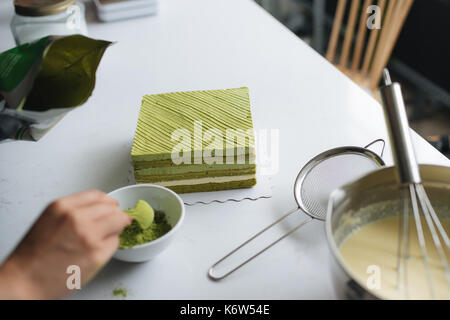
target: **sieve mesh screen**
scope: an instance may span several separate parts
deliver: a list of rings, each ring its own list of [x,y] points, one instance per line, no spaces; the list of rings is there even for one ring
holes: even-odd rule
[[[346,154],[337,154],[324,159],[312,167],[309,171],[305,173],[302,184],[300,188],[300,196],[304,209],[313,216],[319,219],[324,220],[326,216],[329,197],[332,191],[376,169],[380,166],[371,159],[362,154],[352,153]]]

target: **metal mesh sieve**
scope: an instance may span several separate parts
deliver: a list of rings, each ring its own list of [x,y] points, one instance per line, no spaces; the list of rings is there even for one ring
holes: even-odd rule
[[[383,160],[376,154],[366,148],[377,142],[383,142],[382,157],[385,143],[383,139],[378,139],[363,148],[350,146],[337,148],[326,151],[318,155],[311,160],[302,168],[297,177],[294,186],[294,195],[298,206],[286,213],[277,220],[264,228],[212,265],[208,271],[209,277],[214,280],[220,280],[226,277],[280,241],[288,236],[313,219],[325,220],[327,211],[328,199],[332,191],[384,165]],[[239,250],[293,213],[299,210],[309,215],[309,219],[305,220],[249,258],[224,274],[219,276],[214,274],[214,270],[217,266]]]
[[[325,221],[329,197],[332,191],[376,169],[382,165],[379,160],[375,158],[373,154],[369,153],[364,148],[344,147],[331,150],[314,158],[302,169],[297,178],[294,189],[294,194],[299,207],[306,213],[314,218]]]

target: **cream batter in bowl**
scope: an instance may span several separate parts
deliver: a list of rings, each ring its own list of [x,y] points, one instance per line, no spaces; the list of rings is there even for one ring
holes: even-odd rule
[[[403,272],[399,282],[397,272],[397,259],[399,232],[399,215],[403,214],[405,202],[401,187],[397,182],[394,167],[380,169],[364,177],[333,192],[330,198],[326,223],[327,236],[332,255],[331,271],[337,296],[341,298],[372,299],[428,299],[432,297],[416,235],[414,220],[410,217],[409,254],[406,276]],[[425,187],[436,212],[448,234],[450,234],[450,168],[446,167],[422,165],[420,168]],[[425,238],[427,247],[433,293],[435,299],[450,299],[450,287],[445,276],[444,270],[426,226]],[[450,256],[448,250],[444,249],[448,261],[450,265]]]

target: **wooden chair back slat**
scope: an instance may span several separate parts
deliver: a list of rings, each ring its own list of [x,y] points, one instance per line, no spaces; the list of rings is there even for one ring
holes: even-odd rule
[[[372,91],[375,90],[381,77],[382,69],[386,66],[405,21],[413,3],[413,0],[364,0],[360,8],[362,0],[351,0],[350,10],[348,16],[342,44],[343,45],[339,46],[339,41],[347,5],[347,0],[339,0],[337,6],[331,34],[326,55],[327,60],[337,65],[341,71],[345,73],[361,85]],[[376,3],[378,7],[381,15],[381,29],[374,28],[368,31],[367,22],[368,15],[367,8],[371,5]],[[353,50],[352,46],[354,38],[356,38]],[[358,28],[355,28],[359,21]]]
[[[371,0],[365,0],[362,7],[360,19],[355,47],[353,59],[351,69],[353,73],[356,73],[359,67],[361,62],[362,52],[364,42],[366,35],[367,30],[366,19],[366,8],[368,8],[371,2]]]
[[[346,5],[347,0],[339,0],[336,11],[331,34],[327,51],[326,58],[327,60],[332,61],[334,60],[338,39],[339,37]]]
[[[351,4],[350,12],[347,25],[347,29],[346,29],[344,41],[342,49],[340,62],[339,64],[341,68],[347,68],[348,59],[350,52],[350,47],[353,39],[355,26],[357,18],[359,6],[360,4],[360,0],[353,0]]]

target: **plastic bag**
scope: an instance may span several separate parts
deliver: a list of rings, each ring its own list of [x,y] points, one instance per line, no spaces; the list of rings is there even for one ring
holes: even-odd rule
[[[97,68],[106,48],[112,43],[108,41],[96,40],[80,35],[73,35],[63,37],[51,36],[45,37],[31,43],[26,43],[4,52],[0,54],[0,140],[10,139],[23,140],[38,140],[47,132],[68,112],[74,108],[83,104],[91,95],[95,85],[95,76]]]

